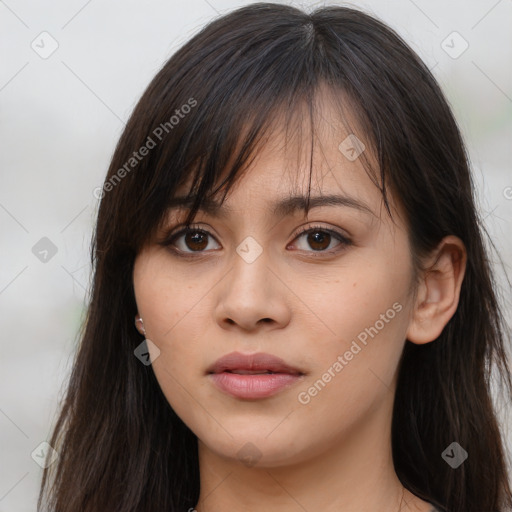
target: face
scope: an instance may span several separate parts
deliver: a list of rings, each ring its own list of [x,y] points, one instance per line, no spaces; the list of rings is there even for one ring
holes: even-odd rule
[[[180,233],[186,210],[169,210],[166,225],[136,259],[133,276],[138,311],[143,320],[147,338],[161,351],[152,364],[157,380],[170,405],[206,448],[223,458],[257,461],[260,466],[273,467],[306,460],[339,445],[382,413],[390,417],[395,375],[410,321],[412,272],[410,247],[401,214],[389,195],[396,226],[385,212],[381,194],[365,172],[361,161],[346,146],[338,147],[347,136],[338,120],[327,117],[334,109],[325,107],[314,153],[311,197],[334,195],[350,198],[342,204],[325,204],[312,208],[306,218],[302,209],[274,212],[276,205],[291,196],[307,194],[309,177],[309,158],[295,159],[299,149],[308,145],[289,142],[285,151],[282,132],[276,132],[260,150],[250,168],[230,192],[218,214],[199,212],[189,233]],[[231,369],[209,373],[218,359],[234,352],[247,356],[264,353],[281,359],[288,367],[274,366],[267,355],[262,359],[261,368],[230,360]],[[261,374],[272,368],[275,374]]]

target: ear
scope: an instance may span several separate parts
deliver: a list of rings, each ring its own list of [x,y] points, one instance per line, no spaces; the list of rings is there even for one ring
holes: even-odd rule
[[[461,287],[465,272],[467,257],[464,243],[457,237],[450,235],[442,240],[427,262],[427,269],[424,273],[418,286],[417,296],[407,333],[407,339],[416,344],[423,344],[437,339],[446,325],[454,314],[458,305]]]

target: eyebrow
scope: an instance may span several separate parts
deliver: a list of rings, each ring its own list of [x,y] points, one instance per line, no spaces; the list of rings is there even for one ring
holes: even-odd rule
[[[371,208],[364,203],[352,197],[340,195],[323,195],[321,196],[311,196],[309,201],[311,209],[324,206],[340,206],[352,208],[375,217],[375,215]],[[279,199],[272,204],[272,214],[277,217],[281,217],[293,214],[298,211],[306,211],[307,197],[300,195]],[[203,204],[199,206],[199,210],[218,218],[224,217],[234,210],[213,199],[209,198],[204,200]],[[185,196],[178,196],[171,199],[168,204],[169,210],[180,208],[192,209],[194,197],[190,198]]]

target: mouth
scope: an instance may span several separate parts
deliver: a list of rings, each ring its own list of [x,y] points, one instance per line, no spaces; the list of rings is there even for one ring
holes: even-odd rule
[[[270,370],[262,371],[247,370],[243,370],[239,369],[241,370],[224,370],[225,373],[230,373],[242,375],[257,375],[272,374],[283,373],[281,372],[275,372]]]
[[[220,358],[212,365],[207,369],[207,373],[212,374],[216,374],[224,372],[248,375],[253,374],[271,374],[280,373],[300,375],[305,373],[304,371],[287,363],[282,359],[273,355],[264,353],[246,354],[238,352],[232,352]]]
[[[304,378],[305,372],[300,369],[286,363],[278,357],[268,354],[245,354],[234,352],[217,360],[207,371],[207,375],[214,384],[220,391],[240,399],[253,400],[270,397],[291,386]]]

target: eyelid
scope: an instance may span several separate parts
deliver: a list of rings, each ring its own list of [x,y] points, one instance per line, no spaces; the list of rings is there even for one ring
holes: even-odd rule
[[[161,246],[168,248],[179,255],[184,258],[199,258],[210,251],[183,251],[174,247],[173,244],[179,237],[190,232],[200,232],[215,239],[216,243],[219,243],[216,238],[209,230],[204,228],[197,224],[192,223],[190,224],[185,224],[172,228],[169,233],[164,236],[163,239],[157,242]],[[301,236],[310,232],[320,231],[328,233],[341,243],[339,245],[346,247],[354,244],[350,237],[341,233],[338,229],[330,228],[317,224],[299,227],[294,233],[292,243]],[[302,251],[308,253],[312,253],[314,257],[325,257],[340,252],[344,249],[332,249],[323,251]]]
[[[296,230],[293,235],[293,239],[294,239],[303,234],[308,232],[317,230],[318,231],[323,231],[334,235],[343,241],[349,243],[350,241],[349,236],[343,234],[337,229],[324,226],[317,224],[312,224],[314,225],[309,225],[301,227]]]
[[[353,245],[352,241],[349,237],[342,234],[338,229],[328,228],[318,224],[310,225],[299,228],[293,235],[293,242],[303,235],[311,232],[320,231],[328,233],[339,242],[342,247],[341,249],[337,248],[323,251],[303,251],[309,253],[314,257],[318,258],[332,256],[344,250],[348,246]]]
[[[206,234],[206,235],[215,239],[217,244],[219,243],[214,235],[208,230],[195,223],[183,224],[170,229],[168,233],[164,235],[163,239],[157,242],[161,247],[170,248],[173,252],[184,255],[183,257],[199,257],[208,251],[197,251],[194,256],[194,252],[188,252],[172,247],[176,239],[189,232],[200,232]]]

